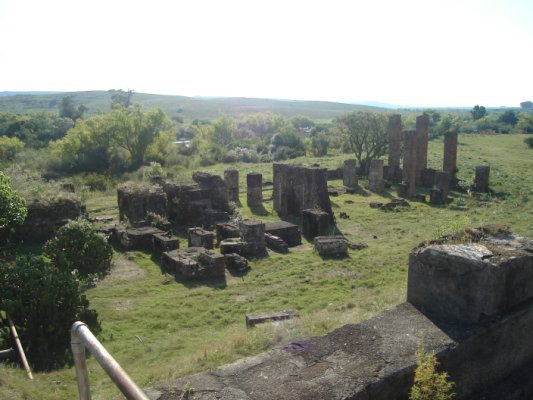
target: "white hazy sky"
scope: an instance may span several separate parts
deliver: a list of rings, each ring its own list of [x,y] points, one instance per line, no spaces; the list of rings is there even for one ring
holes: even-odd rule
[[[518,106],[521,101],[533,100],[533,0],[366,0],[306,0],[220,0],[130,1],[100,0],[0,0],[0,91],[46,90],[69,91],[86,90],[131,89],[140,92],[194,96],[234,96],[343,101],[377,101],[408,106]]]

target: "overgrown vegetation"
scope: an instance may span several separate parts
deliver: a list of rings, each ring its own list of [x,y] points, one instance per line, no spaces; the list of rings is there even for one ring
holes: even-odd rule
[[[11,188],[11,180],[0,170],[0,247],[4,244],[12,230],[16,226],[22,224],[27,214],[27,210],[25,200],[15,191]]]
[[[454,393],[453,391],[454,383],[450,381],[447,372],[437,372],[438,363],[434,354],[420,349],[416,351],[417,365],[415,372],[414,383],[411,389],[409,399],[412,400],[450,400],[454,398]]]

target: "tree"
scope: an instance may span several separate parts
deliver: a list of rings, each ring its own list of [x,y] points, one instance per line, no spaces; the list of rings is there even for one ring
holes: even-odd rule
[[[83,294],[80,284],[75,275],[68,271],[58,269],[45,257],[29,256],[17,257],[15,264],[0,263],[0,309],[8,313],[15,325],[29,360],[39,370],[61,367],[70,357],[69,345],[70,327],[78,319],[82,320],[96,333],[100,331],[96,311],[89,309],[89,302]]]
[[[472,116],[473,120],[477,120],[484,117],[487,113],[486,108],[483,106],[476,105],[470,112]]]
[[[72,96],[67,96],[62,98],[59,112],[60,116],[65,118],[69,118],[73,120],[81,119],[84,113],[88,110],[85,105],[81,104],[76,107]]]
[[[135,92],[131,88],[126,91],[120,89],[118,90],[110,90],[111,96],[111,108],[113,108],[117,105],[119,104],[127,108],[132,104],[131,100]]]
[[[160,109],[156,109],[147,111],[143,111],[141,104],[134,104],[133,106],[126,108],[121,105],[117,105],[110,114],[111,124],[111,128],[113,132],[113,144],[124,149],[129,153],[130,159],[130,166],[134,169],[138,168],[143,164],[145,154],[148,148],[160,133],[170,129],[173,125],[164,112]]]
[[[329,144],[329,140],[326,134],[321,133],[312,137],[311,141],[311,145],[312,151],[314,156],[318,157],[322,157],[326,155],[327,155]]]
[[[518,119],[517,127],[521,132],[530,134],[533,133],[533,114],[521,112],[519,116],[519,121]]]
[[[368,173],[371,160],[376,159],[386,154],[388,142],[387,128],[388,124],[388,120],[385,114],[374,113],[370,112],[362,112],[356,111],[339,117],[334,121],[337,130],[350,149],[354,154],[364,171]]]
[[[111,246],[103,236],[97,232],[93,225],[86,221],[80,220],[74,220],[58,229],[56,236],[45,243],[44,252],[50,259],[58,269],[70,272],[77,271],[81,277],[87,277],[94,274],[101,277],[108,273],[111,266],[113,251]]]
[[[0,171],[0,244],[6,241],[13,228],[23,223],[27,214],[27,210],[25,200],[15,191],[11,187],[11,183],[10,178]]]
[[[15,137],[0,136],[0,162],[5,161],[13,161],[16,154],[24,148],[25,143]]]
[[[516,113],[512,110],[508,110],[499,116],[498,121],[502,123],[508,124],[514,127],[517,123],[518,121],[518,117]]]

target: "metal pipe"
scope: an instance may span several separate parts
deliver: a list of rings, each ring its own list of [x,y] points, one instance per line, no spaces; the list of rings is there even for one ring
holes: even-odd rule
[[[0,360],[11,358],[13,357],[14,353],[15,353],[13,348],[11,348],[4,350],[0,350]]]
[[[31,370],[27,360],[15,327],[12,321],[9,316],[6,315],[6,319],[12,336],[13,338],[23,365],[26,371],[27,375],[30,380],[33,380],[33,378]]]
[[[71,343],[75,360],[78,379],[78,389],[81,400],[90,400],[89,382],[86,365],[76,363],[76,357],[83,358],[83,364],[85,364],[84,352],[81,353],[78,346],[83,346],[90,352],[116,385],[127,398],[133,400],[149,400],[145,393],[140,389],[107,351],[104,347],[96,338],[89,329],[83,322],[78,321],[73,324],[71,331]]]

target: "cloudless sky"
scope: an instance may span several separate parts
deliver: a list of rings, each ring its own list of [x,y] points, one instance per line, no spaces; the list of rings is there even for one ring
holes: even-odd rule
[[[56,90],[61,91],[131,89],[140,92],[194,96],[231,96],[323,100],[352,102],[373,101],[412,106],[518,106],[521,101],[533,100],[533,0],[345,0],[174,0],[117,1],[113,0],[0,0],[0,91]]]

